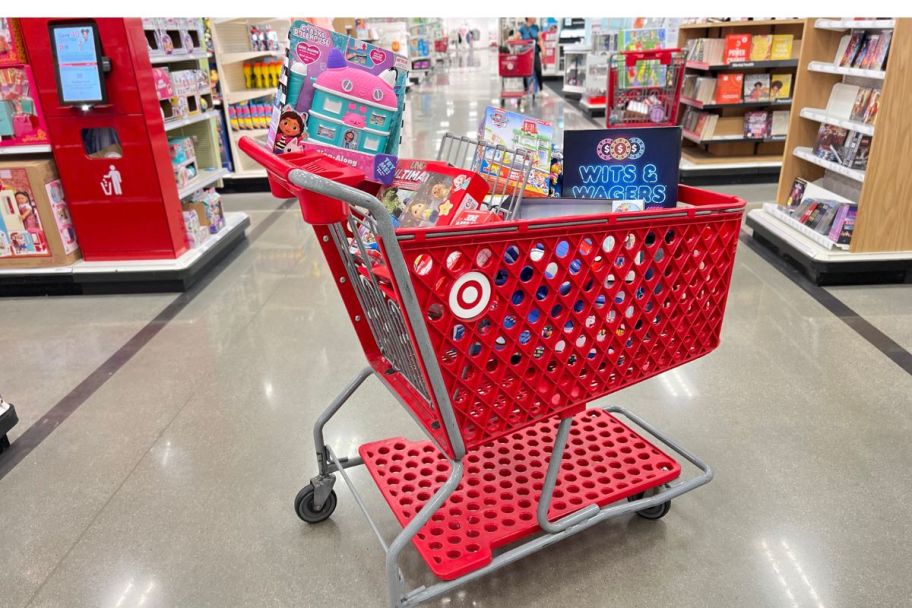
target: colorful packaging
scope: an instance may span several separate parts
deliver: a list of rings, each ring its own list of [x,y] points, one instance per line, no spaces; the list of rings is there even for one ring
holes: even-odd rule
[[[302,150],[313,150],[352,167],[362,172],[367,179],[385,185],[390,184],[393,178],[397,164],[397,157],[386,154],[378,154],[374,155],[361,153],[355,151],[323,144],[308,140],[300,146]]]
[[[553,131],[552,123],[532,117],[490,106],[486,108],[479,134],[479,139],[489,144],[502,146],[515,150],[526,150],[532,153],[533,165],[525,189],[525,196],[543,197],[548,195],[549,189],[550,166]],[[481,175],[504,178],[512,161],[511,155],[488,149],[484,158],[475,158],[474,164]],[[523,177],[516,172],[508,178],[510,183],[521,183]]]
[[[49,143],[48,132],[40,107],[37,92],[32,86],[33,80],[30,66],[0,68],[0,147],[23,145],[40,145]]]
[[[49,160],[0,162],[0,267],[33,267],[67,265],[78,259],[78,247],[74,228],[65,199],[62,187],[53,162]]]
[[[5,17],[0,17],[0,66],[9,66],[27,63],[25,48],[19,27],[17,19]]]
[[[304,143],[316,143],[367,155],[383,154],[395,155],[398,149],[408,74],[408,58],[347,36],[298,20],[293,22],[289,32],[289,65],[283,69],[282,80],[287,86],[279,86],[273,111],[268,140],[275,153],[300,150]]]
[[[451,167],[443,163],[429,162],[426,168],[428,176],[415,191],[401,215],[399,221],[402,228],[421,227],[451,224],[455,216],[462,210],[477,211],[489,190],[487,183],[482,177],[472,171]]]

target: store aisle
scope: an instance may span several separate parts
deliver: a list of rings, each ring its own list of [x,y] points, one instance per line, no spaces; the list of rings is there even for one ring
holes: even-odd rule
[[[18,336],[15,353],[53,362],[51,369],[20,363],[2,372],[3,392],[34,422],[132,335],[169,309],[168,320],[55,430],[0,481],[0,543],[5,557],[0,586],[0,607],[350,606],[382,608],[385,596],[384,556],[344,486],[332,521],[310,528],[294,517],[292,497],[315,470],[309,429],[315,417],[364,362],[317,243],[294,207],[263,195],[227,195],[226,208],[252,214],[249,242],[201,289],[183,296],[113,296],[99,299],[41,298],[4,301],[0,318],[1,334]],[[905,562],[912,525],[905,515],[912,491],[900,481],[912,458],[902,447],[912,428],[912,377],[748,247],[740,246],[721,345],[715,353],[611,397],[669,432],[717,468],[713,483],[676,501],[669,516],[658,522],[623,517],[539,553],[431,605],[494,607],[607,606],[900,606],[912,595],[912,581],[895,575],[896,565]],[[439,129],[473,129],[472,108],[480,112],[499,87],[485,67],[467,62],[465,67],[417,89],[409,101],[404,154],[430,155]],[[340,453],[351,453],[366,440],[390,436],[420,437],[413,421],[373,379],[327,428]],[[895,320],[910,286],[879,289],[831,290],[861,311],[884,315],[884,332]],[[388,539],[398,528],[364,471],[353,472]],[[535,111],[567,127],[586,126],[584,118],[546,94]],[[430,582],[411,548],[405,570],[412,581]]]

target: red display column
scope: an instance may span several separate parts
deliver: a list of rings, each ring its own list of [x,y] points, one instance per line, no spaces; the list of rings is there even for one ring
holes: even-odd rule
[[[103,261],[177,258],[186,250],[182,213],[142,25],[140,19],[99,18],[61,19],[28,18],[20,20],[42,105],[46,115],[54,157],[62,180],[84,258],[89,261]],[[55,24],[95,22],[100,36],[101,54],[110,58],[111,70],[104,75],[108,98],[107,103],[86,108],[60,103],[49,27]],[[119,151],[114,144],[98,152],[92,142],[109,139],[113,129],[119,142]]]

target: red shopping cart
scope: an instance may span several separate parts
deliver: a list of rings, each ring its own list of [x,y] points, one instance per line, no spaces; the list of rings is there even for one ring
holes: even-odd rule
[[[607,127],[674,126],[677,122],[678,106],[685,65],[685,52],[680,49],[657,49],[645,51],[615,52],[609,59],[607,98]]]
[[[498,58],[498,73],[501,79],[501,91],[500,98],[502,107],[507,99],[517,99],[517,105],[520,110],[523,99],[530,95],[534,102],[535,93],[534,72],[534,41],[528,40],[520,40],[516,41],[508,41],[506,45],[508,53],[500,52]]]
[[[348,185],[360,182],[350,169],[324,157],[276,155],[245,136],[239,147],[266,168],[276,195],[298,197],[305,220],[312,225],[369,363],[319,417],[314,428],[318,473],[294,500],[298,516],[311,524],[328,519],[337,504],[333,486],[337,474],[347,483],[385,548],[390,606],[415,606],[606,519],[632,512],[654,520],[667,514],[672,499],[710,481],[713,473],[705,463],[632,413],[618,407],[586,408],[593,400],[707,354],[718,345],[744,204],[743,200],[681,185],[682,208],[396,231],[383,204],[372,195]],[[323,427],[369,376],[375,376],[405,406],[428,436],[427,442],[394,438],[361,445],[358,456],[340,457],[324,442]],[[404,529],[387,546],[345,470],[364,464]],[[399,567],[399,555],[410,541],[441,581],[406,593]],[[700,473],[670,485],[683,471],[669,451],[698,468]]]

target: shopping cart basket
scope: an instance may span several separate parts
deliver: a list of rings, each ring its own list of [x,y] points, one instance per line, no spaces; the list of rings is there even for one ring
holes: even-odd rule
[[[680,49],[654,49],[656,50],[620,52],[612,54],[609,61],[607,97],[607,127],[672,126],[677,124],[677,112],[685,64],[685,52]]]
[[[522,100],[529,95],[534,100],[535,91],[534,74],[534,41],[525,40],[521,41],[508,41],[506,45],[509,52],[498,54],[498,73],[501,78],[501,91],[500,98],[502,107],[506,99],[516,99],[518,106],[521,110]]]
[[[335,474],[347,483],[385,548],[390,606],[415,606],[606,519],[633,511],[650,519],[664,516],[672,499],[710,481],[713,473],[706,464],[632,413],[618,407],[585,409],[591,401],[710,352],[718,344],[744,201],[682,185],[678,191],[687,208],[395,231],[386,208],[373,196],[320,175],[337,175],[344,169],[327,159],[306,161],[303,169],[245,137],[239,147],[267,169],[277,194],[295,196],[315,231],[369,364],[319,416],[313,431],[319,472],[295,499],[298,516],[311,524],[327,519],[336,507]],[[431,441],[396,438],[361,445],[358,456],[340,458],[324,441],[323,427],[370,375],[382,382],[413,416]],[[346,470],[364,464],[404,529],[387,546]],[[399,555],[410,541],[441,581],[406,593],[399,567]],[[661,444],[701,470],[696,476],[677,482],[682,467],[656,444]],[[640,432],[621,422],[622,416],[636,424]]]

